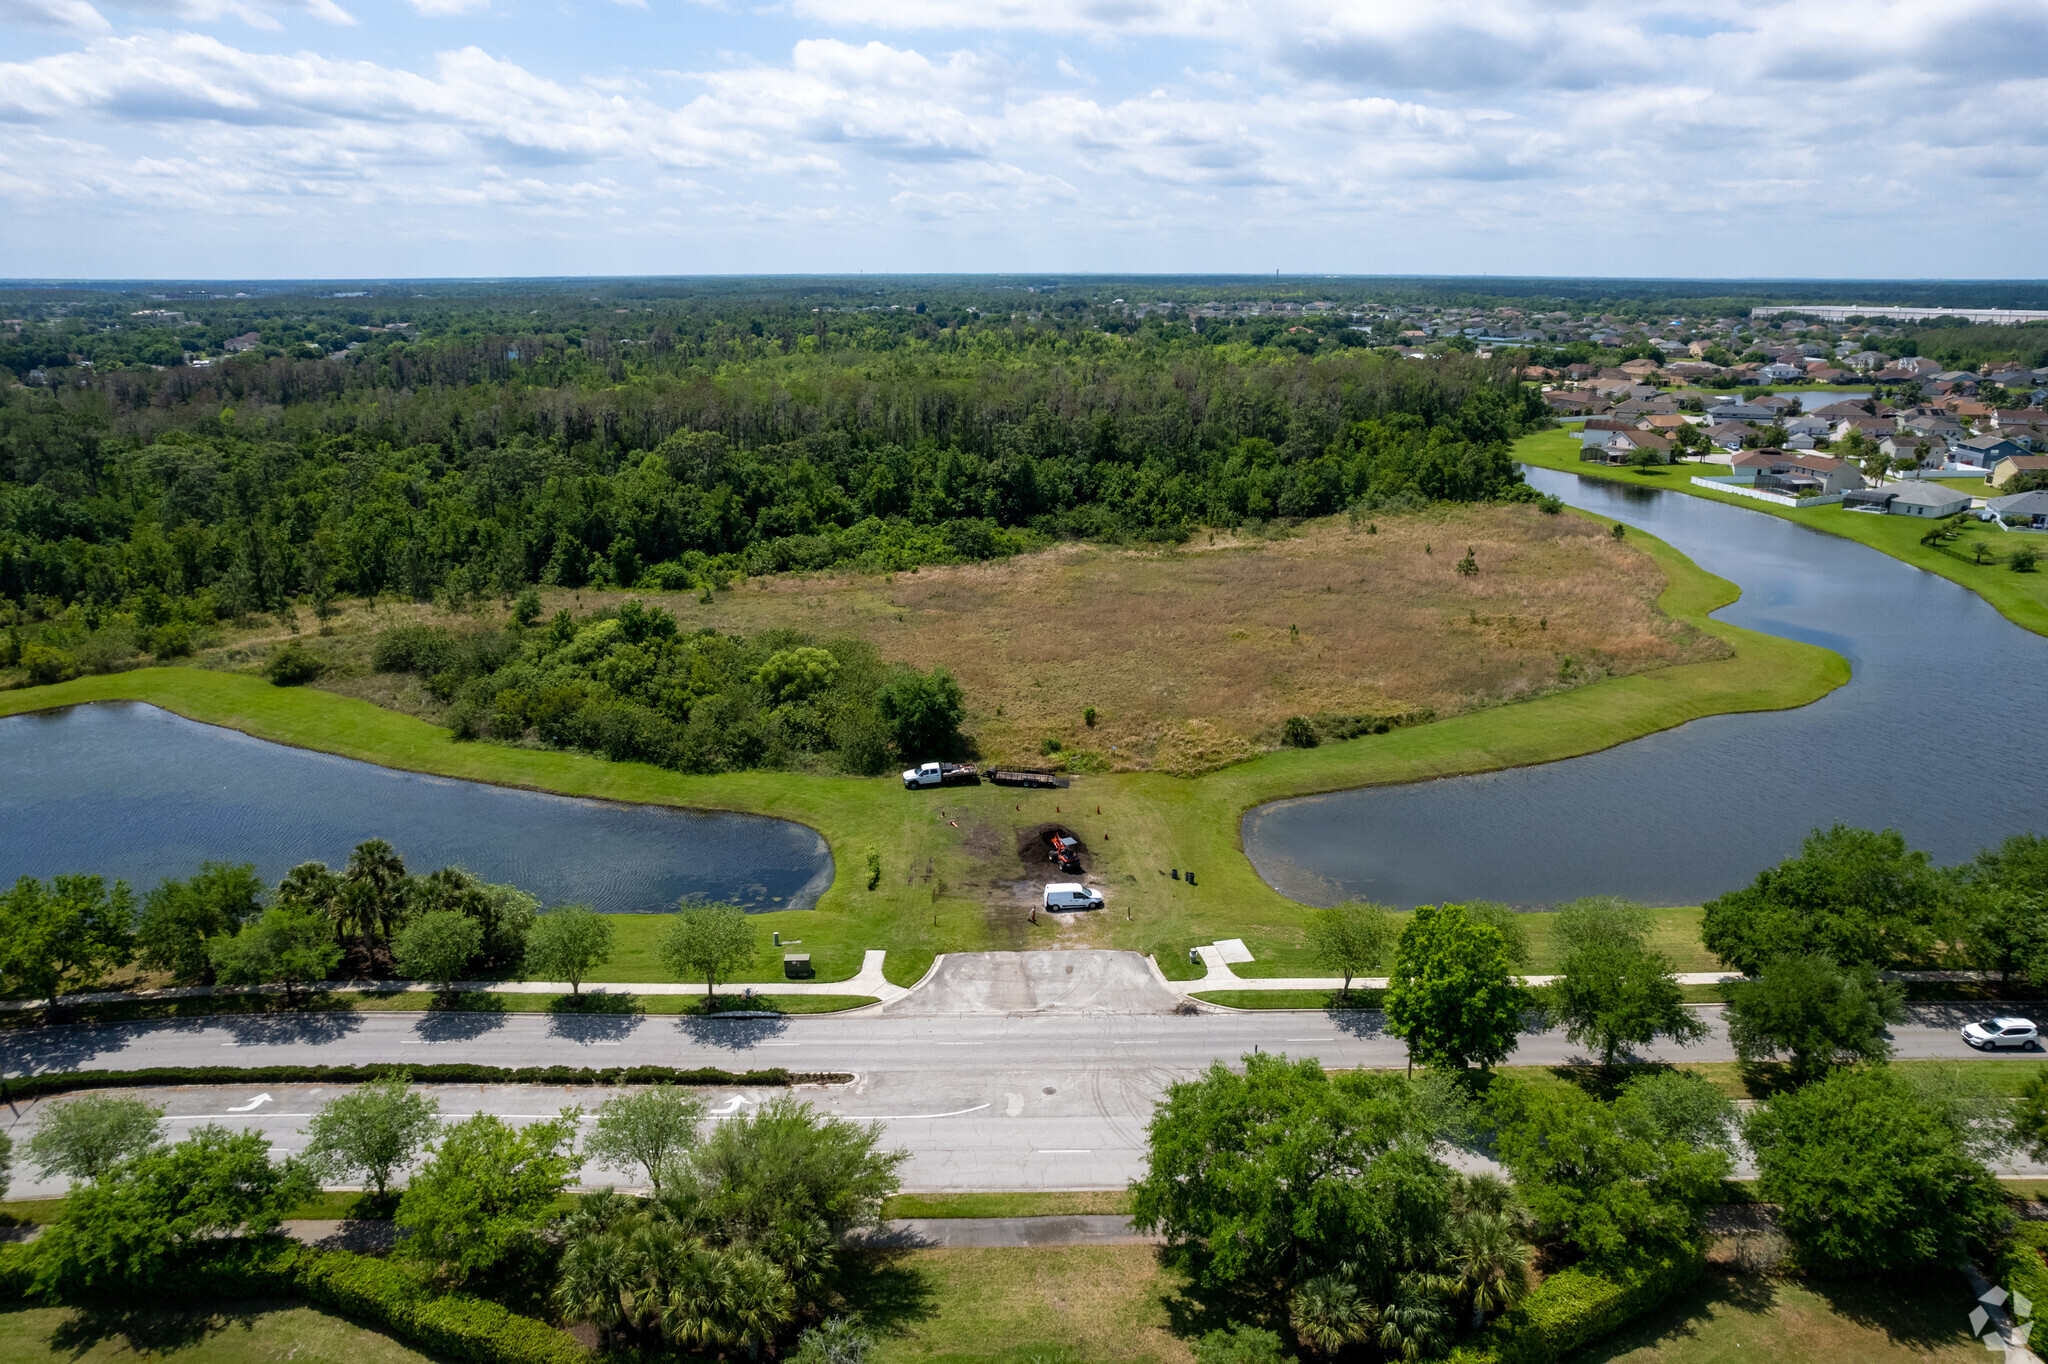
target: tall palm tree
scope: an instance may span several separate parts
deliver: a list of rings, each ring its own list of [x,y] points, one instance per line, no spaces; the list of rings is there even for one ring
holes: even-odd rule
[[[1449,1344],[1452,1320],[1443,1302],[1456,1288],[1456,1281],[1435,1275],[1412,1273],[1401,1276],[1392,1301],[1380,1306],[1373,1314],[1373,1323],[1377,1328],[1375,1339],[1382,1353],[1405,1360],[1426,1358],[1442,1352]]]
[[[385,839],[371,839],[360,843],[352,850],[345,873],[346,880],[352,884],[366,886],[374,895],[379,930],[388,938],[393,934],[404,916],[407,873],[403,860]]]
[[[1452,1230],[1451,1266],[1456,1270],[1458,1284],[1472,1304],[1474,1329],[1483,1325],[1488,1313],[1505,1310],[1526,1295],[1532,1250],[1508,1213],[1472,1212],[1459,1219]]]

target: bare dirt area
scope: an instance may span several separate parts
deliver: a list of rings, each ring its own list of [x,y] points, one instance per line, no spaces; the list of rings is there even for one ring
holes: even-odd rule
[[[688,625],[741,632],[784,626],[872,640],[885,658],[921,667],[947,666],[962,680],[970,707],[969,730],[987,760],[1041,763],[1047,739],[1074,770],[1204,771],[1274,748],[1290,715],[1313,719],[1329,738],[1374,726],[1453,714],[1625,674],[1725,655],[1727,646],[1663,615],[1655,606],[1665,578],[1649,557],[1587,520],[1520,505],[1445,509],[1363,521],[1330,518],[1264,538],[1202,533],[1182,547],[1133,549],[1073,544],[999,563],[936,567],[888,576],[788,575],[751,581],[705,605],[682,593],[656,598]],[[631,595],[583,591],[584,606]]]

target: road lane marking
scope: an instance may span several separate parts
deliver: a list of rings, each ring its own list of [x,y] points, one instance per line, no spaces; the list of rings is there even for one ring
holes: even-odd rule
[[[252,1113],[262,1104],[272,1102],[272,1096],[266,1092],[258,1095],[242,1105],[225,1109],[226,1113]]]
[[[976,1041],[939,1041],[932,1045],[947,1047],[960,1047],[983,1046],[986,1042]]]
[[[992,1107],[991,1103],[985,1103],[972,1107],[945,1113],[909,1115],[876,1115],[846,1114],[841,1116],[867,1121],[906,1121],[924,1119],[933,1119],[960,1116],[980,1111]]]

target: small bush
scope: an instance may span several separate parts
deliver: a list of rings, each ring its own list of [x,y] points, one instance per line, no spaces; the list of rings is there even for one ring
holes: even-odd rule
[[[2009,556],[2007,562],[2008,570],[2019,573],[2030,573],[2036,571],[2041,554],[2031,546],[2022,545]]]
[[[405,625],[388,629],[379,635],[373,649],[373,666],[379,672],[410,672],[431,674],[445,669],[452,660],[454,650],[452,637],[447,630],[429,625]]]
[[[194,651],[194,644],[190,628],[183,622],[174,621],[162,625],[152,632],[149,642],[150,652],[159,658],[168,658],[188,656]]]
[[[325,670],[325,663],[297,641],[291,641],[272,653],[264,667],[264,673],[274,685],[281,687],[302,685],[319,677]]]
[[[66,680],[76,675],[78,668],[71,654],[63,650],[39,644],[30,643],[23,646],[20,656],[20,665],[26,670],[32,685],[47,685]]]
[[[1495,1361],[1499,1364],[1553,1364],[1659,1306],[1696,1281],[1704,1265],[1696,1249],[1645,1263],[1611,1277],[1575,1265],[1549,1277],[1522,1302],[1495,1320],[1473,1346],[1455,1352],[1451,1358],[1459,1364]]]
[[[1049,736],[1042,740],[1040,748],[1041,755],[1048,756],[1062,752],[1063,744],[1060,739]]]
[[[1290,716],[1284,723],[1282,736],[1283,742],[1286,746],[1298,748],[1311,748],[1317,746],[1319,739],[1314,725],[1306,716]]]
[[[730,1086],[784,1086],[818,1078],[774,1068],[738,1073],[716,1068],[680,1069],[662,1066],[628,1066],[600,1069],[561,1066],[501,1067],[460,1063],[421,1065],[374,1064],[361,1066],[163,1067],[123,1071],[52,1072],[0,1079],[0,1102],[16,1102],[40,1096],[106,1088],[225,1084],[358,1084],[393,1074],[408,1075],[417,1083],[508,1083],[558,1085],[633,1085],[659,1083]]]

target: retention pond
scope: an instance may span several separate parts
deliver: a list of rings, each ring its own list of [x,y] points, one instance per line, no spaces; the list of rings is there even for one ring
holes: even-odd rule
[[[833,863],[823,837],[803,825],[762,816],[601,802],[415,774],[264,741],[137,703],[102,703],[0,720],[0,880],[86,871],[127,879],[140,893],[165,876],[188,877],[201,861],[252,862],[272,884],[292,866],[310,860],[340,868],[356,842],[386,838],[416,873],[459,864],[488,881],[514,883],[551,906],[575,900],[610,913],[672,910],[680,898],[731,901],[755,912],[810,908],[832,880]]]
[[[1485,898],[1528,907],[1610,892],[1661,905],[1695,904],[1741,885],[1794,851],[1808,831],[1836,823],[1895,829],[1940,862],[1958,862],[2012,833],[2042,830],[2048,806],[2048,640],[2010,624],[1973,592],[1865,547],[1765,514],[1698,498],[1531,468],[1528,481],[1545,492],[1655,534],[1743,591],[1718,619],[1831,648],[1851,661],[1852,681],[1816,703],[1791,711],[1711,717],[1591,755],[1538,767],[1275,802],[1246,813],[1242,843],[1263,879],[1287,896],[1316,905],[1358,896],[1401,906]]]

